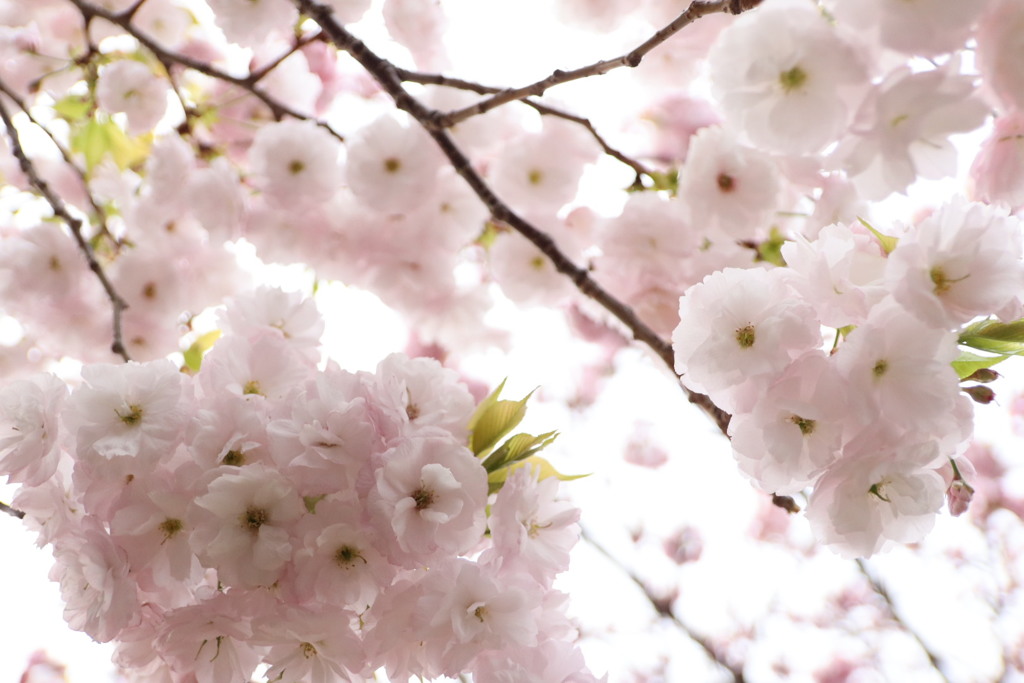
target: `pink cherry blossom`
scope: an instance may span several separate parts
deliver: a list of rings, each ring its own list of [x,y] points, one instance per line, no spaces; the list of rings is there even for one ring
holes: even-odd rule
[[[723,399],[736,387],[745,381],[781,372],[793,358],[821,344],[819,324],[810,307],[792,296],[782,270],[741,269],[724,269],[709,276],[686,292],[679,304],[680,323],[672,335],[676,369],[682,376],[682,381],[693,390],[712,394]]]
[[[902,446],[899,453],[886,448],[876,435],[869,435],[862,443],[851,447],[858,454],[849,454],[828,470],[816,484],[807,509],[807,516],[817,537],[836,552],[847,558],[868,556],[890,548],[896,543],[906,543],[918,541],[930,530],[944,501],[945,483],[934,467],[938,451],[934,441]]]
[[[272,203],[282,206],[291,206],[296,203],[315,203],[327,201],[341,186],[341,168],[339,164],[339,142],[326,131],[310,121],[287,120],[260,128],[248,153],[256,181]],[[260,0],[265,4],[272,0]]]
[[[55,563],[49,578],[60,583],[62,599],[65,603],[65,618],[72,629],[83,631],[99,642],[108,642],[137,621],[139,603],[136,584],[130,575],[124,552],[113,541],[95,518],[84,518],[76,536],[60,539],[55,545]]]
[[[396,213],[407,213],[417,208],[429,198],[434,189],[440,164],[440,157],[433,141],[418,127],[411,125],[407,120],[393,116],[382,116],[363,128],[348,142],[345,178],[354,195],[369,207],[381,212]]]
[[[1007,212],[984,204],[966,202],[957,199],[942,207],[902,238],[888,259],[886,275],[887,283],[897,301],[920,319],[936,327],[957,327],[976,317],[999,312],[1019,299],[1024,288],[1024,240],[1021,229],[1021,221]]]
[[[409,566],[419,565],[440,552],[453,553],[465,552],[477,542],[484,526],[483,508],[487,492],[486,473],[478,460],[463,446],[446,434],[426,432],[400,441],[383,456],[383,466],[376,471],[376,485],[370,492],[368,503],[376,523],[382,534],[393,537],[394,547],[389,554],[393,562]]]
[[[1015,209],[1024,205],[1024,183],[1019,182],[1024,173],[1024,115],[1016,110],[995,117],[994,127],[988,139],[982,144],[971,168],[971,179],[973,183],[973,199],[990,203],[1006,203]]]
[[[679,194],[689,212],[691,225],[720,229],[736,239],[752,238],[765,229],[771,211],[775,209],[779,191],[778,171],[769,157],[760,151],[737,144],[732,135],[719,127],[708,127],[697,132],[691,141],[686,163],[681,172]]]
[[[107,66],[101,70],[97,88],[97,101],[104,110],[110,113],[125,113],[128,123],[127,130],[130,135],[138,135],[151,131],[163,117],[167,108],[168,85],[165,81],[157,77],[147,65],[134,60],[122,59]]]
[[[9,481],[34,486],[41,484],[55,474],[61,457],[59,413],[68,393],[66,385],[54,376],[49,374],[34,376],[5,385],[0,391],[0,474],[6,475]]]
[[[256,463],[242,467],[223,467],[213,471],[215,478],[209,483],[206,493],[197,498],[188,520],[195,530],[190,540],[196,553],[206,562],[217,569],[218,577],[225,585],[243,587],[269,586],[279,578],[286,562],[290,561],[293,551],[291,535],[294,524],[305,512],[302,501],[289,482],[281,474]]]
[[[814,153],[824,147],[845,129],[851,114],[851,97],[864,81],[866,69],[860,56],[848,39],[812,8],[794,4],[786,6],[774,5],[743,15],[721,33],[709,55],[713,93],[723,108],[727,124],[746,133],[755,145],[764,149],[787,153]]]

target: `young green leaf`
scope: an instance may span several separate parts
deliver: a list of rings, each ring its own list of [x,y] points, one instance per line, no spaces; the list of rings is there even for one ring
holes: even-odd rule
[[[868,229],[878,240],[883,250],[886,254],[890,254],[895,249],[899,242],[898,238],[885,235],[877,230],[864,219],[858,217],[858,221]]]
[[[1024,320],[1018,320],[1008,323],[990,319],[973,323],[964,328],[961,333],[957,343],[977,349],[1007,355],[1019,354],[1024,350]]]
[[[952,366],[961,380],[968,378],[979,370],[989,368],[1005,360],[1013,355],[983,356],[966,351],[962,351],[959,357],[951,363]]]
[[[520,433],[511,437],[487,457],[483,464],[485,469],[489,472],[494,471],[510,463],[516,462],[527,458],[541,450],[554,441],[558,434],[556,430],[536,436],[524,433]]]
[[[214,344],[221,335],[221,330],[214,330],[199,337],[183,354],[185,363],[188,368],[194,372],[199,372],[203,357],[205,354]]]
[[[555,477],[561,481],[569,481],[590,476],[589,474],[573,475],[567,475],[559,472],[546,460],[538,456],[533,456],[490,473],[488,477],[489,493],[495,493],[501,489],[512,472],[521,467],[527,466],[536,467],[540,470],[539,479],[543,480],[550,477]]]

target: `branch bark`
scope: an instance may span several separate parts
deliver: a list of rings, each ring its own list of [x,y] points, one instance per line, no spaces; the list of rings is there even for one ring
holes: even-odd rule
[[[364,67],[393,99],[398,108],[410,114],[433,138],[456,172],[464,179],[495,219],[508,225],[525,237],[546,255],[558,271],[570,279],[581,293],[598,303],[627,327],[635,339],[647,345],[674,373],[674,356],[671,344],[661,338],[626,305],[608,292],[591,277],[588,271],[578,266],[561,251],[550,237],[521,217],[494,193],[442,126],[438,126],[438,119],[442,114],[425,106],[405,90],[395,66],[375,53],[334,19],[332,9],[311,0],[292,0],[297,7],[315,20],[335,47],[345,51]],[[697,405],[713,419],[723,434],[727,434],[730,415],[717,407],[706,395],[694,393],[683,387],[691,403]]]
[[[234,76],[203,61],[165,48],[149,36],[142,32],[131,23],[131,15],[127,13],[115,13],[81,0],[67,0],[79,9],[87,25],[95,16],[116,25],[132,36],[158,59],[166,67],[173,63],[236,86],[250,93],[268,107],[276,121],[286,116],[304,120],[309,119],[314,121],[342,142],[344,138],[324,122],[308,116],[292,108],[266,93],[257,87],[260,80],[296,49],[318,38],[317,36],[308,36],[298,39],[294,48],[277,59],[270,62],[270,68],[258,69],[245,77]]]
[[[39,174],[24,150],[10,113],[0,97],[0,117],[5,125],[12,152],[19,162],[19,166],[33,187],[37,189],[50,206],[54,214],[64,221],[83,255],[89,268],[98,279],[113,307],[113,338],[111,350],[127,362],[130,358],[124,345],[122,334],[122,315],[128,304],[117,292],[108,278],[84,236],[82,221],[71,214],[62,199]]]
[[[639,588],[652,607],[659,616],[671,620],[686,636],[700,647],[709,659],[726,672],[732,675],[735,683],[745,683],[745,678],[741,666],[730,662],[719,651],[710,640],[694,632],[675,612],[671,603],[654,595],[642,579],[598,542],[584,529],[581,533],[581,538],[604,556]]]
[[[856,563],[859,570],[875,593],[883,600],[891,618],[896,625],[915,640],[927,658],[929,662],[944,682],[950,683],[950,679],[945,673],[942,659],[932,650],[919,634],[904,621],[894,601],[885,585],[872,574],[863,558],[857,558]]]
[[[615,58],[604,60],[579,68],[567,71],[558,69],[545,78],[528,85],[504,90],[467,107],[439,116],[436,120],[436,124],[443,127],[449,127],[467,119],[484,113],[507,103],[530,97],[539,97],[552,87],[573,81],[603,74],[622,67],[637,67],[648,53],[697,19],[708,14],[727,12],[738,13],[747,9],[740,2],[725,0],[701,2],[695,0],[678,17],[631,51]]]

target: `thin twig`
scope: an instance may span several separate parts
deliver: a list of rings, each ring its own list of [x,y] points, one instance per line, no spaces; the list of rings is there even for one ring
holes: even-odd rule
[[[22,519],[26,516],[25,512],[11,507],[4,503],[0,501],[0,511],[4,512],[20,519]]]
[[[165,48],[124,18],[124,13],[115,13],[81,0],[67,0],[78,8],[87,24],[94,17],[102,18],[120,27],[156,56],[166,68],[168,63],[173,63],[234,85],[252,94],[269,108],[275,120],[281,120],[286,115],[297,119],[314,121],[342,142],[344,138],[324,122],[299,112],[266,93],[257,87],[256,81],[265,76],[270,70],[259,72],[259,78],[254,78],[252,73],[245,77],[234,76],[203,61]]]
[[[289,57],[306,45],[321,39],[321,35],[318,31],[296,39],[289,49],[267,63],[255,70],[251,72],[247,80],[254,85],[258,82]]]
[[[602,545],[595,540],[585,529],[581,529],[581,538],[603,555],[618,569],[636,584],[658,615],[670,620],[690,639],[702,649],[710,660],[724,670],[729,672],[737,683],[743,683],[745,680],[742,667],[729,663],[713,644],[710,640],[696,633],[687,625],[683,622],[675,612],[670,601],[655,596],[643,580]]]
[[[31,184],[40,192],[51,207],[55,215],[61,218],[68,227],[80,250],[85,258],[89,268],[97,277],[113,306],[113,341],[111,347],[112,352],[120,356],[127,362],[130,358],[124,345],[122,335],[122,313],[128,307],[123,298],[117,293],[94,254],[83,234],[82,221],[70,214],[62,198],[52,190],[47,182],[42,178],[22,147],[20,139],[9,112],[0,97],[0,117],[5,125],[12,152],[19,162],[19,166]]]
[[[525,237],[547,256],[557,270],[571,280],[579,291],[599,304],[630,329],[634,338],[650,347],[669,368],[674,370],[674,356],[672,347],[640,319],[631,308],[609,293],[592,278],[587,270],[579,267],[557,247],[551,237],[522,218],[497,196],[476,170],[445,129],[436,125],[436,118],[441,113],[426,107],[404,89],[393,65],[375,53],[334,19],[332,9],[311,0],[293,0],[297,7],[316,21],[336,47],[347,52],[369,72],[392,98],[398,108],[410,114],[433,138],[454,169],[467,183],[488,209],[493,218],[508,225]],[[716,423],[723,434],[727,433],[730,416],[715,405],[707,396],[691,392],[684,387],[690,401],[706,412]]]
[[[558,69],[545,78],[523,87],[506,89],[467,107],[439,116],[434,124],[444,127],[449,127],[469,118],[482,114],[504,104],[530,97],[539,97],[552,87],[569,82],[603,74],[621,67],[637,67],[649,52],[688,25],[705,15],[730,11],[735,12],[743,10],[728,0],[701,2],[695,0],[678,17],[631,51],[613,59],[604,60],[579,68],[567,71]]]
[[[609,145],[592,124],[588,118],[572,114],[532,99],[527,98],[520,101],[525,105],[530,106],[540,114],[568,120],[585,128],[598,143],[605,153],[631,168],[638,177],[645,175],[653,179],[652,172],[643,164]],[[401,69],[396,69],[396,74],[402,82],[415,82],[421,84],[438,85],[483,94],[498,93],[503,89],[437,74],[424,73]]]
[[[33,117],[27,105],[4,81],[0,78],[0,92],[9,97],[21,110],[29,121],[42,131],[50,140],[56,148],[65,162],[72,170],[82,184],[84,188],[88,188],[88,181],[82,169],[75,163],[68,151],[46,126]],[[114,239],[108,228],[106,220],[106,213],[91,194],[87,190],[86,197],[96,216],[99,228],[102,233]]]
[[[948,683],[950,680],[945,673],[942,660],[927,644],[920,635],[903,620],[888,590],[870,571],[864,558],[857,558],[856,563],[860,572],[865,578],[874,592],[883,600],[886,605],[891,618],[900,628],[914,639],[926,656],[931,665],[942,679]]]

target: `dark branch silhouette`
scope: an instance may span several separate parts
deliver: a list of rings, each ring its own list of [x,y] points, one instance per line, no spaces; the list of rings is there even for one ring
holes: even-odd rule
[[[111,350],[127,362],[130,358],[124,345],[122,334],[122,315],[128,304],[117,292],[106,275],[84,235],[82,221],[71,214],[63,200],[39,174],[24,150],[10,113],[0,97],[0,117],[5,125],[12,152],[18,160],[20,168],[33,187],[37,189],[50,206],[54,214],[64,221],[83,255],[89,268],[97,277],[113,307],[113,338]]]

